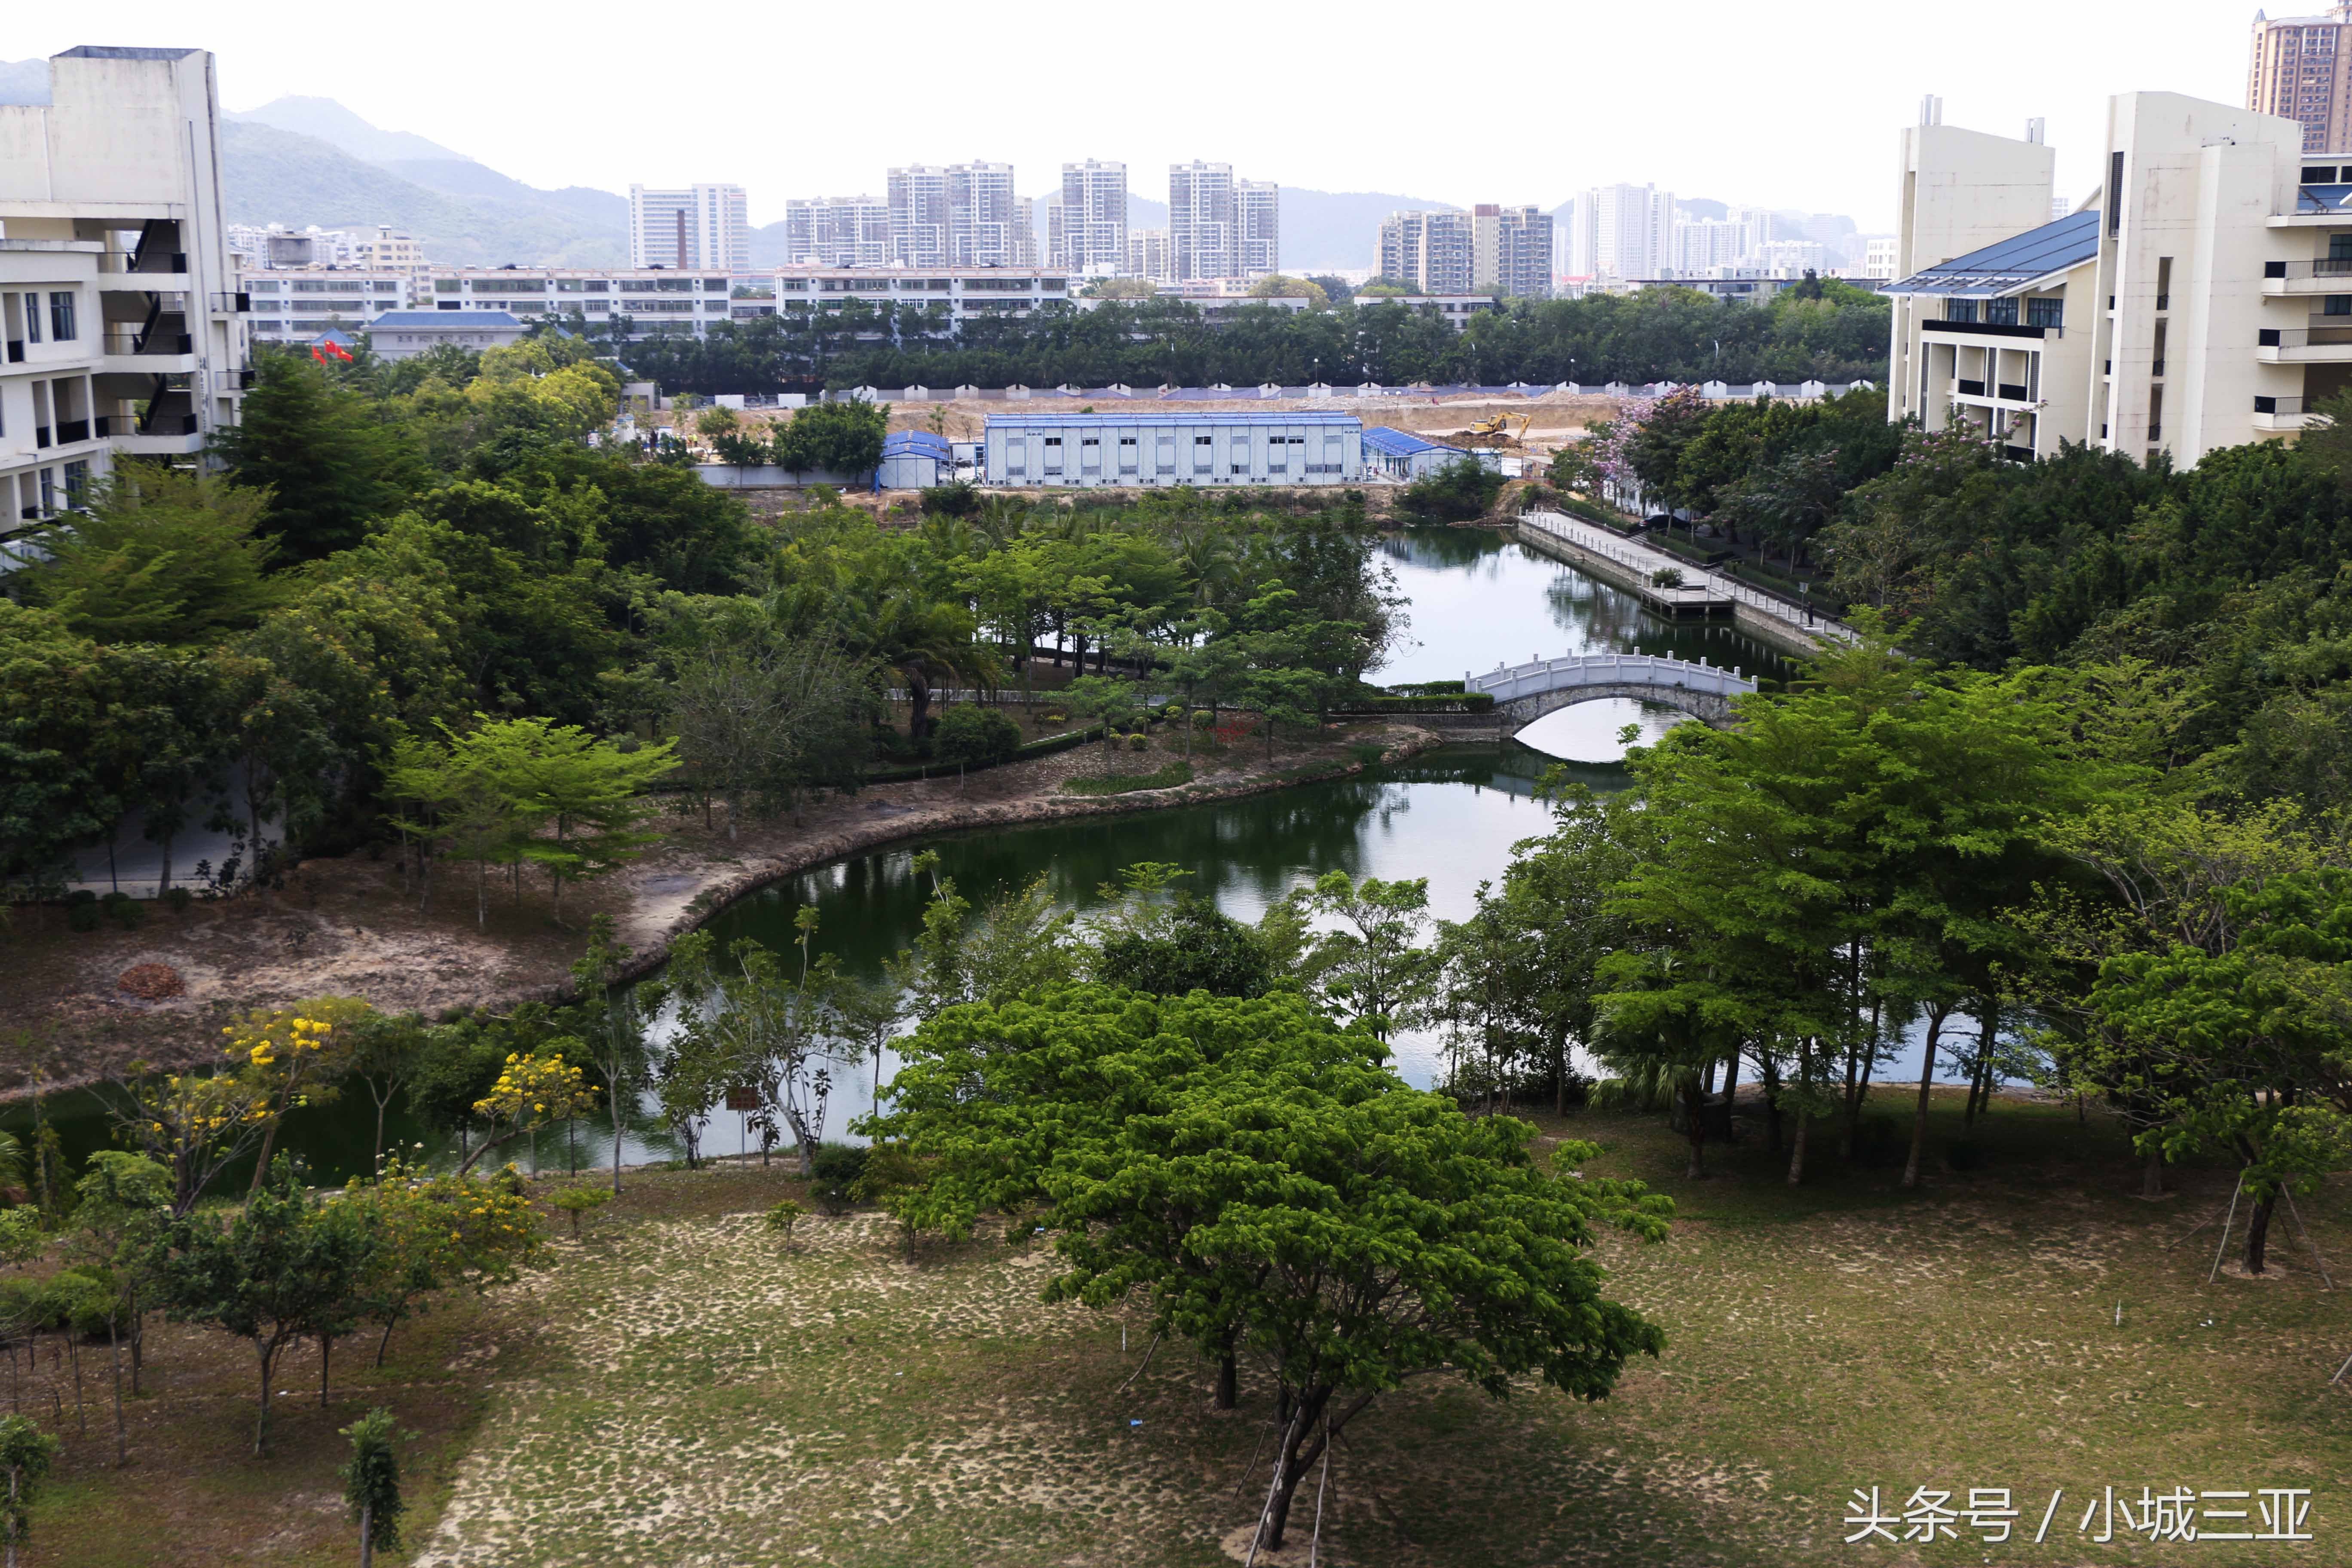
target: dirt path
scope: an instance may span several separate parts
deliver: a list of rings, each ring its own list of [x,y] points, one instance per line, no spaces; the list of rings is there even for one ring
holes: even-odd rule
[[[52,1089],[96,1080],[134,1061],[176,1067],[208,1058],[224,1013],[329,994],[362,996],[382,1010],[439,1016],[562,995],[590,916],[609,913],[641,971],[657,965],[671,941],[735,899],[782,878],[890,842],[951,830],[1138,811],[1231,798],[1361,770],[1351,748],[1377,742],[1392,761],[1441,742],[1441,737],[1403,724],[1370,724],[1276,747],[1272,761],[1254,742],[1192,757],[1194,782],[1176,788],[1103,797],[1064,794],[1065,780],[1104,772],[1147,773],[1181,755],[1168,749],[1109,756],[1091,746],[970,775],[882,785],[812,803],[794,819],[747,825],[730,840],[720,807],[709,826],[695,808],[657,824],[660,841],[616,877],[565,890],[560,923],[543,882],[490,872],[486,916],[478,919],[475,868],[444,861],[427,910],[394,856],[363,853],[306,862],[276,892],[194,906],[176,916],[156,905],[138,930],[70,933],[56,909],[24,913],[0,975],[0,1097],[24,1091],[37,1068]],[[129,994],[119,983],[136,965],[164,965],[180,978],[182,994],[151,1000]]]

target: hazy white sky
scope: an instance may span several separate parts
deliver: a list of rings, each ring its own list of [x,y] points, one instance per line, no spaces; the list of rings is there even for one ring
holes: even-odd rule
[[[1011,160],[1025,195],[1047,190],[1065,159],[1125,160],[1135,193],[1163,198],[1167,163],[1195,157],[1232,163],[1243,176],[1332,191],[1374,190],[1441,200],[1556,203],[1596,182],[1652,181],[1685,195],[1853,215],[1867,230],[1892,225],[1895,134],[1928,91],[1944,95],[1946,121],[2014,136],[2030,115],[2046,116],[2064,194],[2089,189],[2105,96],[2155,89],[2236,102],[2242,96],[2252,6],[2059,0],[2008,8],[1725,3],[1479,5],[1097,5],[883,4],[666,5],[581,0],[523,11],[362,11],[115,0],[86,23],[55,5],[18,14],[5,50],[16,58],[90,43],[202,46],[217,53],[225,107],[247,110],[289,93],[332,97],[383,128],[415,132],[538,186],[724,180],[747,185],[755,223],[778,217],[786,196],[880,191],[892,163]]]

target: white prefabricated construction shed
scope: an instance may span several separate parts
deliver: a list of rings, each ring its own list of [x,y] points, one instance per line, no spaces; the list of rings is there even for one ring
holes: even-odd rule
[[[984,437],[985,482],[992,486],[1111,487],[1337,485],[1357,482],[1361,475],[1361,423],[1355,416],[1334,413],[1160,413],[1125,410],[1105,413],[1043,413],[991,416]]]

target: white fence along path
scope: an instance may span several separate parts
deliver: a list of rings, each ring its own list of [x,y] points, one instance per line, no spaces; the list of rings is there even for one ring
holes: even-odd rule
[[[1520,514],[1520,523],[1618,563],[1640,574],[1646,584],[1654,573],[1672,567],[1682,574],[1684,586],[1677,589],[1650,587],[1647,594],[1672,605],[1728,603],[1743,604],[1799,631],[1828,640],[1858,643],[1861,635],[1851,626],[1734,579],[1559,511],[1532,510]]]
[[[1595,687],[1644,687],[1708,693],[1727,698],[1756,692],[1759,683],[1735,668],[1727,668],[1702,661],[1694,663],[1663,656],[1611,653],[1564,657],[1497,668],[1485,675],[1465,674],[1465,690],[1490,693],[1498,704],[1553,691]]]

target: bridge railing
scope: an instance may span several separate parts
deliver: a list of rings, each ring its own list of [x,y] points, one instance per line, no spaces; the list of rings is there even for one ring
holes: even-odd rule
[[[1552,691],[1589,687],[1628,685],[1734,696],[1756,692],[1759,683],[1737,668],[1727,668],[1702,661],[1694,663],[1663,656],[1615,653],[1566,657],[1496,668],[1485,675],[1465,674],[1465,690],[1490,693],[1497,703]]]
[[[1648,588],[1647,593],[1679,603],[1730,601],[1747,605],[1776,620],[1821,638],[1858,644],[1861,636],[1855,628],[1811,609],[1810,605],[1737,580],[1723,573],[1709,571],[1562,513],[1533,509],[1520,514],[1520,522],[1643,574],[1671,567],[1683,572],[1684,586],[1672,590]]]

